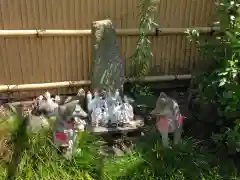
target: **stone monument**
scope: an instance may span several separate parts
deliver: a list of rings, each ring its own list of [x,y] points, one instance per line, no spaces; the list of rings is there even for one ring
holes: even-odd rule
[[[124,81],[124,64],[123,60],[120,56],[120,51],[119,44],[117,41],[116,32],[112,23],[110,19],[103,20],[92,22],[92,39],[93,43],[92,56],[93,60],[92,85],[91,89],[93,90],[97,89],[98,90],[104,90],[102,89],[114,91],[118,89],[122,92],[123,85]]]

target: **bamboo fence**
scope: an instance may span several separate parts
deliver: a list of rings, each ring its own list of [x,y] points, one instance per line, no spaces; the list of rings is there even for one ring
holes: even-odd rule
[[[126,60],[126,75],[129,72],[127,59],[132,55],[135,49],[139,33],[138,27],[139,25],[139,7],[139,0],[61,0],[0,0],[0,85],[0,91],[6,91],[6,87],[16,87],[11,89],[16,89],[30,84],[35,85],[40,88],[55,87],[68,87],[70,82],[76,82],[75,85],[79,85],[83,82],[90,83],[89,78],[91,70],[91,25],[92,21],[108,18],[112,20],[115,26],[120,44],[122,57]],[[202,58],[198,56],[194,43],[189,43],[184,34],[186,28],[196,28],[206,35],[219,30],[210,27],[215,17],[215,8],[214,0],[190,0],[161,0],[159,4],[159,9],[156,15],[160,28],[148,33],[152,42],[153,57],[150,76],[154,76],[177,74],[188,74],[196,70],[200,70],[208,64]],[[39,85],[39,83],[53,83],[51,84]]]

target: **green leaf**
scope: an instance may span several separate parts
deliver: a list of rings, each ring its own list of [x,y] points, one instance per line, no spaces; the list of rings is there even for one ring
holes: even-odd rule
[[[236,72],[232,72],[232,78],[235,79],[237,77],[238,73]]]
[[[237,44],[238,42],[238,40],[234,34],[235,33],[229,32],[231,31],[227,31],[225,32],[226,36],[231,40],[229,41],[233,41],[232,42]]]
[[[220,76],[224,76],[228,74],[228,72],[222,72],[218,74]]]
[[[219,86],[220,87],[221,87],[225,85],[227,81],[226,78],[224,78],[220,81]]]

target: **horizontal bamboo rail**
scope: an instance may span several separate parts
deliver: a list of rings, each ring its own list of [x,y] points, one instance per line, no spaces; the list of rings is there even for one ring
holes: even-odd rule
[[[0,37],[10,37],[33,36],[37,37],[52,36],[90,36],[91,34],[91,30],[67,30],[69,29],[64,30],[58,29],[53,30],[55,29],[49,30],[51,29],[44,30],[38,29],[40,30],[0,30]],[[147,35],[152,36],[176,35],[186,34],[186,30],[189,29],[195,29],[199,31],[200,33],[205,34],[209,33],[220,32],[220,28],[218,27],[198,27],[194,28],[158,28],[154,30],[147,33]],[[140,33],[139,29],[116,29],[116,31],[117,35],[126,36],[136,36],[140,34]]]
[[[184,74],[186,75],[172,75],[156,76],[150,76],[144,77],[140,79],[130,79],[125,81],[130,82],[142,82],[146,83],[151,82],[151,83],[158,82],[167,81],[182,80],[189,80],[193,77],[189,74]]]
[[[86,86],[91,84],[91,81],[85,80],[87,81],[66,81],[62,82],[44,83],[28,84],[10,85],[0,85],[0,92],[6,92],[23,91],[35,90],[48,89],[60,88],[71,87]]]
[[[63,88],[72,87],[90,86],[91,82],[90,80],[87,80],[83,81],[67,81],[61,82],[45,83],[29,84],[9,85],[0,85],[0,92],[6,92],[23,91],[36,90],[40,90],[45,89],[43,90],[50,89]],[[191,79],[191,75],[187,74],[188,75],[175,75],[157,76],[153,76],[145,77],[143,78],[138,80],[134,79],[127,80],[125,81],[132,82],[159,82],[164,81],[183,80],[189,80]]]

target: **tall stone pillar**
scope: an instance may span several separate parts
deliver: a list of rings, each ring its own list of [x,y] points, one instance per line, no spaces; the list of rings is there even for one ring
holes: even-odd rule
[[[124,65],[123,58],[120,57],[120,49],[119,44],[117,41],[116,32],[111,21],[107,19],[105,20],[96,21],[92,23],[92,43],[93,47],[92,52],[92,60],[93,58],[92,65],[93,69],[92,76],[92,90],[97,89],[101,90],[103,88],[107,90],[109,89],[113,91],[116,89],[122,90],[124,79]]]

